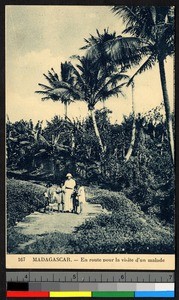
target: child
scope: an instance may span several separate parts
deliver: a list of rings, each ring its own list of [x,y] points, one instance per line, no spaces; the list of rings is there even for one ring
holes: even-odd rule
[[[52,185],[49,183],[47,183],[46,186],[46,190],[44,194],[45,198],[44,211],[45,214],[47,209],[48,207],[49,209],[49,201],[48,192],[47,192],[49,187]]]
[[[47,183],[47,189],[45,193],[45,196],[48,201],[49,212],[51,211],[53,214],[53,207],[55,200],[55,196],[54,198],[55,194],[55,189],[50,182],[48,185]]]
[[[83,212],[83,208],[85,201],[86,203],[85,195],[85,191],[83,186],[80,186],[78,190],[78,194],[79,206],[79,211],[80,209],[79,213],[82,213]]]
[[[79,205],[78,194],[78,186],[77,183],[74,189],[74,193],[73,191],[72,198],[73,208],[72,212],[75,213],[77,213],[77,209]]]

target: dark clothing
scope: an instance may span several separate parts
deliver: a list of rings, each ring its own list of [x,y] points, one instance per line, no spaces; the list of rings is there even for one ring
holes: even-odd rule
[[[79,205],[79,202],[77,198],[78,194],[77,190],[75,190],[72,195],[73,207],[73,212],[76,213],[77,213],[77,209]]]

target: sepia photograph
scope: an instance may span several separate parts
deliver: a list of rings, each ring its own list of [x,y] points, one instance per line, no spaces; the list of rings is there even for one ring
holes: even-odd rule
[[[145,6],[31,5],[6,5],[5,25],[6,53],[6,237],[6,254],[42,254],[117,254],[156,254],[175,254],[175,247],[175,97],[174,93],[175,77],[175,8],[171,6]]]

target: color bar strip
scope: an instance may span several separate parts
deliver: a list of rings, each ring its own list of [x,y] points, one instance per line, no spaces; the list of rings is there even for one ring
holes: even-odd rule
[[[117,292],[113,291],[114,292],[110,291],[95,291],[97,292],[92,292],[92,297],[109,297],[114,298],[112,297],[116,298],[114,297],[119,298],[134,298],[135,294],[135,292],[127,292],[115,291]]]
[[[173,283],[155,283],[155,289],[152,290],[155,291],[153,290],[158,291],[164,291],[162,292],[167,291],[174,291],[175,289],[175,284]],[[142,289],[138,288],[135,290],[142,291]],[[149,291],[148,289],[147,291]]]
[[[145,297],[152,298],[150,297],[158,298],[156,297],[160,298],[158,297],[163,298],[172,298],[176,297],[174,295],[174,291],[147,291],[149,292],[143,291],[139,291],[135,292],[135,297]]]
[[[7,291],[6,296],[8,298],[48,298],[49,296],[49,292],[33,291]]]
[[[59,298],[68,297],[92,297],[92,292],[88,291],[62,291],[60,292],[50,292],[50,297],[58,297],[56,298],[61,297]]]

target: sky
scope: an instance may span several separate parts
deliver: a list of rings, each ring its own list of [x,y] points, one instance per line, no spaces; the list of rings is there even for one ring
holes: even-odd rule
[[[41,95],[35,93],[39,88],[38,83],[48,84],[42,74],[45,73],[53,67],[58,74],[60,71],[60,63],[68,61],[71,56],[75,54],[84,56],[84,52],[79,48],[85,45],[84,38],[89,38],[90,34],[96,35],[96,28],[102,33],[105,28],[109,28],[109,32],[116,31],[117,35],[121,34],[124,26],[120,18],[112,13],[109,6],[46,6],[6,5],[6,113],[9,117],[10,121],[14,122],[21,119],[27,120],[32,119],[35,123],[39,120],[50,120],[56,115],[64,116],[64,106],[60,102],[46,101],[41,101]],[[152,108],[158,106],[162,101],[162,94],[158,66],[156,63],[156,66],[135,78],[135,102],[136,112],[147,112]],[[130,88],[125,88],[124,91],[125,96],[113,97],[106,101],[105,105],[112,111],[111,118],[112,123],[116,122],[120,123],[123,119],[123,115],[128,115],[131,111],[131,92]],[[174,104],[174,67],[172,58],[167,58],[165,63],[167,79],[168,91],[172,109]],[[70,118],[84,118],[88,112],[86,104],[80,101],[69,105],[68,113]],[[103,108],[101,103],[95,106],[98,109]],[[135,70],[131,70],[129,75],[132,75]]]

